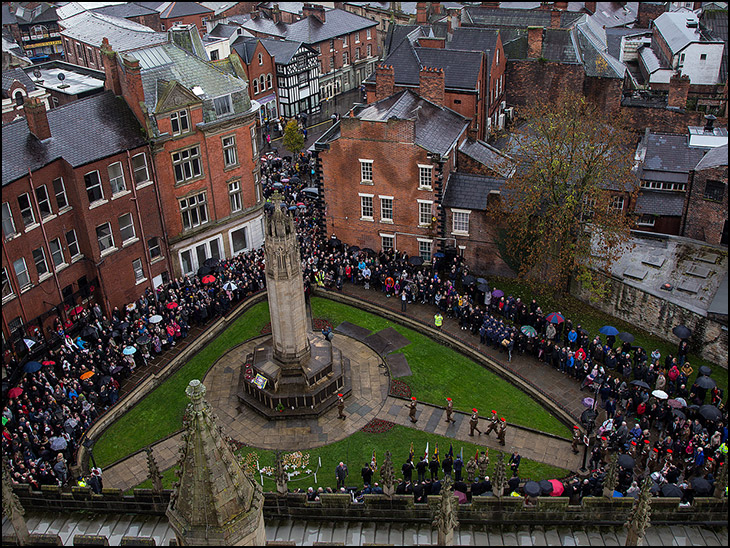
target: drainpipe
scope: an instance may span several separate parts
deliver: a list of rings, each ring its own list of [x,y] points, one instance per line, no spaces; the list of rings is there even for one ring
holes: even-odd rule
[[[28,316],[23,304],[21,293],[21,289],[16,280],[14,276],[8,276],[9,280],[10,280],[14,287],[15,293],[18,299],[23,317],[23,324],[25,325],[27,322]],[[10,267],[12,264],[8,255],[7,247],[3,244],[2,249],[7,263]],[[11,334],[5,320],[5,316],[3,314],[3,322],[6,328],[6,330],[9,336]]]
[[[134,203],[140,228],[140,231],[142,239],[143,253],[148,272],[150,286],[151,286],[155,298],[155,302],[157,302],[157,293],[154,287],[153,275],[150,258],[147,249],[147,241],[144,229],[144,226],[141,215],[138,200],[136,189],[136,183],[134,180],[134,173],[131,162],[131,156],[129,150],[126,151],[129,171],[131,176],[130,181],[131,184],[133,197],[131,199]]]
[[[155,190],[155,196],[157,203],[161,222],[162,234],[162,238],[165,244],[165,252],[168,262],[168,268],[174,271],[174,267],[170,253],[170,249],[164,213],[162,206],[156,173],[154,153],[151,146],[149,146],[150,158],[150,165],[152,176],[153,186]],[[155,298],[157,298],[157,292],[154,288]]]

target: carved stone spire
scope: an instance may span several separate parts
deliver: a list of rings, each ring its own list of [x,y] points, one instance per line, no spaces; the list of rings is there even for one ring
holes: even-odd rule
[[[607,469],[603,484],[603,496],[610,499],[613,498],[613,494],[618,481],[618,453],[615,451],[610,460],[608,469]]]
[[[277,493],[280,495],[286,495],[288,491],[288,477],[286,472],[284,468],[283,457],[282,452],[277,450],[275,456],[275,478],[277,489]]]
[[[637,546],[641,545],[646,529],[650,525],[651,507],[651,498],[652,500],[651,488],[653,481],[649,475],[643,481],[640,493],[633,506],[629,519],[625,524],[627,531],[627,536],[625,546]]]
[[[6,459],[2,460],[2,496],[3,514],[9,518],[14,529],[18,545],[30,545],[30,536],[24,516],[24,510],[17,496],[13,491],[12,486],[12,482]]]
[[[452,483],[449,476],[445,476],[441,492],[441,501],[435,513],[432,524],[437,528],[438,534],[438,546],[448,546],[454,544],[454,530],[458,527],[459,523],[457,516],[458,512],[458,501],[451,489]]]
[[[152,452],[150,445],[144,449],[147,455],[148,477],[152,482],[153,489],[154,493],[159,494],[161,493],[163,488],[162,483],[162,476]]]
[[[390,498],[395,494],[395,474],[390,451],[386,451],[384,460],[379,471],[383,485],[382,487],[384,494]]]
[[[183,421],[185,429],[181,446],[178,475],[180,479],[176,485],[166,513],[180,545],[264,545],[266,541],[263,517],[263,495],[261,487],[252,477],[244,472],[216,423],[217,419],[205,398],[206,388],[199,380],[192,380],[185,391],[191,401],[187,407]]]
[[[495,495],[500,497],[504,495],[504,490],[507,484],[506,469],[504,461],[504,456],[500,451],[496,465],[495,463],[494,482],[493,486],[495,490]]]

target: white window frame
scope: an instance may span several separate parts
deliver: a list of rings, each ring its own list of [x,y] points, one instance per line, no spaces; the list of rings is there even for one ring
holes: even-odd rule
[[[44,219],[53,215],[53,211],[50,203],[50,199],[48,193],[46,185],[41,185],[35,188],[35,194],[37,201],[38,208],[42,219]],[[38,195],[41,193],[45,195],[43,198]],[[44,207],[44,203],[46,211],[44,214]]]
[[[266,77],[267,89],[272,89],[273,87],[273,78],[271,73],[267,73]]]
[[[154,261],[162,256],[162,252],[161,247],[160,238],[156,236],[152,236],[154,237],[149,238],[147,243],[149,255],[152,261]],[[156,254],[153,254],[153,250],[156,250]],[[154,241],[155,245],[151,245]]]
[[[367,194],[359,193],[358,195],[360,198],[360,220],[370,221],[374,221],[374,202],[373,204],[374,194]],[[369,208],[371,214],[369,216],[364,214],[366,213],[366,208]],[[369,200],[369,205],[366,204],[367,200]]]
[[[385,251],[391,249],[395,249],[395,235],[386,233],[378,233],[381,238],[381,249]],[[386,240],[390,240],[391,244],[390,246],[386,246]]]
[[[49,246],[51,253],[52,258],[52,262],[54,265],[54,269],[57,270],[62,267],[66,264],[63,252],[63,248],[59,237],[54,239],[49,241]],[[54,242],[57,246],[58,249],[54,250]],[[57,260],[60,253],[60,262]]]
[[[142,260],[141,258],[137,258],[132,261],[133,272],[135,277],[135,285],[142,283],[148,279],[145,277],[144,270]]]
[[[380,222],[389,223],[393,223],[394,221],[393,215],[394,209],[394,196],[379,196],[380,202]],[[389,202],[389,208],[388,205],[386,202]]]
[[[102,181],[98,170],[94,170],[84,174],[84,179],[86,192],[88,200],[90,205],[104,201],[104,195]],[[89,187],[86,180],[87,176],[94,174],[95,172],[97,179],[97,184]],[[97,186],[99,191],[100,197],[92,201],[89,193],[90,189],[97,188]]]
[[[462,235],[469,236],[469,227],[471,210],[459,209],[451,208],[452,218],[452,234]],[[466,216],[465,225],[466,229],[465,230],[462,228],[464,223],[463,216]],[[461,217],[458,221],[456,220]]]
[[[15,297],[14,289],[9,276],[8,270],[4,267],[2,267],[2,285],[3,291],[6,287],[10,291],[6,294],[2,295],[2,301],[3,303]]]
[[[220,96],[213,99],[214,109],[217,117],[221,117],[230,115],[234,113],[231,94],[225,94],[227,95]]]
[[[186,108],[182,110],[170,113],[171,129],[173,135],[179,135],[190,131],[190,125],[189,114]],[[178,125],[176,130],[175,125]]]
[[[372,44],[368,44],[366,50],[367,58],[372,57]]]
[[[54,179],[52,183],[54,190],[54,194],[57,206],[59,212],[69,206],[68,198],[66,193],[65,186],[62,176],[58,178]],[[57,181],[60,182],[60,191],[56,188],[57,186]],[[59,198],[60,195],[65,205],[61,205]]]
[[[258,53],[258,62],[259,66],[262,66],[263,64],[263,55],[262,53]]]
[[[343,51],[343,66],[345,66],[349,64],[349,51]]]
[[[96,227],[96,233],[97,241],[101,255],[107,254],[114,250],[115,250],[114,241],[113,231],[110,222],[106,222],[101,224]],[[108,227],[109,233],[107,236],[103,236],[103,238],[108,238],[110,243],[105,247],[102,246],[102,237],[99,236],[99,229],[105,226]]]
[[[207,206],[207,194],[204,190],[203,192],[197,192],[179,200],[179,204],[183,226],[183,230],[190,230],[209,222]],[[197,221],[193,223],[192,211],[196,211]],[[191,206],[190,202],[191,200],[195,200]],[[201,210],[203,214],[201,217]]]
[[[240,180],[235,180],[228,183],[228,188],[229,200],[231,208],[231,213],[235,213],[240,211],[243,209],[242,202],[242,196],[241,189]]]
[[[221,137],[223,155],[224,167],[229,168],[238,165],[238,161],[237,156],[235,135],[229,135],[227,136]]]
[[[624,210],[625,204],[625,197],[622,195],[613,195],[609,204],[609,209],[613,211],[619,212]]]
[[[369,159],[359,159],[360,165],[360,171],[361,179],[360,184],[373,184],[373,165],[374,161]],[[370,177],[368,180],[366,176],[369,172]]]
[[[250,129],[250,133],[252,148],[253,157],[255,160],[258,156],[258,147],[256,135],[256,131],[255,126],[251,126]]]
[[[425,263],[430,263],[433,253],[433,239],[421,238],[417,238],[419,255]],[[426,257],[426,253],[425,249],[422,249],[422,244],[428,244],[428,257]]]
[[[431,165],[418,164],[418,190],[427,190],[431,191],[433,187],[433,166]],[[427,180],[429,184],[424,184]],[[428,171],[428,175],[424,174]]]
[[[370,27],[369,29],[368,27],[366,30],[366,36],[368,40],[372,38],[371,31]]]
[[[650,214],[643,214],[638,217],[637,224],[639,226],[644,226],[651,227],[655,226],[656,220],[656,215]]]
[[[36,224],[35,214],[34,213],[30,196],[27,192],[22,194],[18,195],[17,199],[21,214],[21,218],[23,223],[26,230]],[[28,208],[23,208],[20,203],[20,197],[25,196],[28,203]],[[24,214],[24,211],[30,213],[30,222],[26,222]]]
[[[29,273],[26,262],[24,257],[20,257],[13,262],[13,268],[16,278],[19,287],[21,292],[26,288],[28,288],[32,285]],[[20,274],[18,271],[18,264],[22,262],[23,269]],[[21,283],[21,276],[25,276],[26,280],[25,283]]]
[[[3,234],[6,239],[17,234],[15,226],[11,207],[9,202],[2,202],[2,212]],[[8,222],[11,228],[12,228],[12,232],[6,232],[5,227]]]
[[[118,216],[118,220],[120,235],[122,239],[122,244],[123,246],[135,240],[136,238],[136,233],[134,225],[134,221],[133,217],[131,213],[125,213]],[[131,236],[124,238],[124,232],[130,230],[131,228]],[[124,225],[123,224],[123,219],[128,220],[125,218],[128,218],[129,223]]]
[[[147,165],[146,158],[146,154],[143,152],[132,156],[131,160],[132,162],[133,176],[135,184],[138,188],[145,183],[150,182],[149,170]],[[135,166],[135,160],[140,157],[141,156],[143,161],[142,165]],[[138,182],[138,172],[139,174],[143,168],[144,170],[144,178]]]
[[[121,162],[115,162],[108,165],[107,169],[109,177],[112,192],[112,196],[119,194],[127,190],[126,186],[126,182],[124,176],[124,171],[123,166]],[[119,173],[116,175],[112,175],[112,169],[118,165]],[[121,179],[121,185],[117,184]]]
[[[418,206],[418,227],[426,227],[431,225],[433,216],[432,211],[434,201],[430,200],[421,200],[417,200]],[[427,213],[427,222],[424,222],[424,217]],[[425,211],[424,206],[428,206],[428,212]]]
[[[252,80],[253,94],[256,95],[259,93],[258,79],[256,78],[255,78]]]
[[[50,274],[50,271],[45,253],[45,249],[41,246],[31,251],[32,255],[36,269],[38,275],[39,281],[43,278]],[[44,272],[39,272],[39,262],[36,258],[36,252],[40,250],[41,258],[41,262],[44,268]]]
[[[246,225],[232,229],[228,232],[231,254],[233,256],[235,256],[250,249],[250,234],[249,227]],[[234,239],[233,232],[243,231],[244,236],[246,245],[245,247],[236,251],[234,245]]]
[[[203,176],[202,162],[199,144],[191,147],[171,153],[174,180],[176,184],[183,184]],[[177,167],[179,166],[182,179],[178,179]],[[198,173],[193,169],[197,163]],[[190,176],[185,173],[189,170]]]
[[[72,261],[77,257],[81,256],[80,248],[78,243],[78,239],[74,229],[65,232],[65,238],[67,247]],[[73,234],[73,242],[69,238],[69,234]],[[75,254],[73,248],[75,248]]]
[[[225,259],[225,249],[223,243],[223,238],[221,234],[220,234],[204,240],[198,241],[191,245],[178,251],[178,258],[181,270],[185,274],[195,273],[201,265],[198,262],[197,248],[202,245],[205,245],[206,251],[206,257],[212,257],[210,246],[212,241],[217,241],[219,250],[221,255],[220,260]],[[191,271],[185,271],[182,256],[186,252],[190,253],[190,261],[193,268]]]

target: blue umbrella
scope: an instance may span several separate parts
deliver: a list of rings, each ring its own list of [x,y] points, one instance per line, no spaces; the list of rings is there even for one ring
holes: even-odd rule
[[[36,361],[30,361],[26,363],[24,367],[24,371],[28,373],[33,373],[38,371],[42,368],[42,364]]]
[[[564,318],[560,313],[554,312],[550,314],[546,317],[547,321],[554,324],[558,324],[564,322]]]
[[[292,205],[287,208],[291,211],[298,209],[296,205]]]
[[[503,291],[499,289],[495,289],[492,293],[492,296],[496,298],[500,298],[504,296],[504,292]]]
[[[606,326],[601,327],[599,331],[599,333],[600,333],[607,336],[616,336],[619,332],[619,330],[614,327],[609,325],[604,325]]]
[[[123,349],[123,354],[126,355],[131,355],[135,353],[136,353],[137,349],[135,347],[131,346],[128,346]]]

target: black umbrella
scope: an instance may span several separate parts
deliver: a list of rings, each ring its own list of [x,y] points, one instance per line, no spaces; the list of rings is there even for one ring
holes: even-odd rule
[[[80,336],[85,337],[96,336],[96,330],[90,325],[86,325],[80,332]]]
[[[423,259],[419,256],[413,256],[409,257],[409,263],[414,266],[421,266],[423,263]]]
[[[690,482],[691,486],[694,490],[696,495],[708,495],[712,488],[710,483],[706,479],[699,477],[691,478]]]
[[[486,279],[479,277],[481,278],[477,278],[477,280],[476,280],[478,284],[488,284],[488,281]]]
[[[349,248],[348,246],[348,251],[353,252],[357,252],[360,250],[359,246],[350,246]]]
[[[672,331],[678,338],[682,339],[686,339],[690,338],[692,333],[690,329],[683,325],[679,325],[674,327]]]
[[[650,387],[646,382],[639,380],[635,380],[630,383],[631,384],[642,388],[649,389],[650,389]]]
[[[107,376],[102,376],[99,381],[101,386],[105,385],[111,381],[111,376],[105,375]]]
[[[373,254],[377,253],[372,249],[367,247],[363,248],[360,250],[362,251],[369,254]]]
[[[483,283],[480,283],[477,287],[478,290],[484,293],[486,293],[490,291],[490,289],[488,285]]]
[[[542,495],[548,495],[552,492],[554,488],[552,483],[550,481],[546,480],[541,480],[539,483]]]
[[[708,420],[715,421],[719,420],[722,416],[721,412],[718,408],[713,405],[705,404],[707,405],[703,405],[699,408],[699,412],[701,416]]]
[[[673,484],[664,484],[661,489],[661,495],[664,497],[674,497],[679,498],[683,497],[683,491],[677,485]]]
[[[111,333],[111,337],[117,337],[121,335],[120,331],[115,329]]]
[[[307,187],[309,188],[304,188],[301,192],[309,196],[316,197],[317,197],[319,193],[318,188],[314,187]]]
[[[619,455],[618,461],[618,465],[628,470],[632,470],[635,466],[635,462],[634,458],[627,454]]]
[[[678,417],[683,420],[687,419],[686,418],[686,415],[681,411],[678,409],[672,409],[672,414]]]
[[[699,387],[704,389],[708,389],[715,388],[716,384],[715,380],[707,376],[701,375],[696,379],[695,384]]]
[[[475,276],[469,275],[465,275],[462,279],[462,284],[464,285],[468,285],[473,284],[476,280]]]
[[[699,369],[699,375],[702,376],[710,376],[712,372],[711,368],[707,366],[701,366]]]
[[[284,185],[280,182],[275,182],[274,184],[273,182],[272,188],[277,189],[283,189],[284,187]]]
[[[624,342],[631,343],[635,340],[635,338],[632,334],[625,332],[621,332],[617,335],[620,340]]]
[[[204,266],[211,268],[215,267],[219,264],[219,260],[216,258],[211,257],[211,258],[206,259],[203,263],[203,267]]]
[[[136,342],[141,345],[147,344],[149,343],[151,339],[150,339],[149,335],[145,334],[138,337],[137,336]]]
[[[128,328],[129,327],[129,323],[125,321],[126,322],[122,322],[118,325],[119,329],[123,330]]]
[[[199,268],[197,272],[198,277],[203,277],[211,273],[212,271],[213,270],[209,267],[204,265],[200,267]]]
[[[337,238],[331,238],[328,240],[328,244],[332,247],[338,247],[343,243]]]
[[[535,481],[527,481],[524,486],[524,492],[529,496],[535,497],[541,495],[541,488],[539,483]]]

